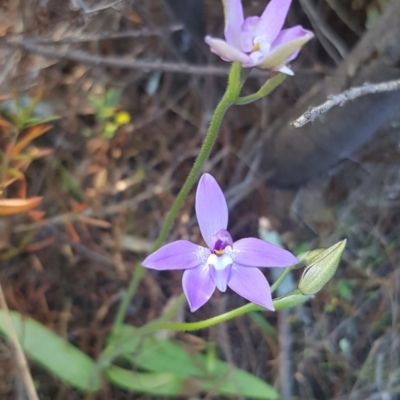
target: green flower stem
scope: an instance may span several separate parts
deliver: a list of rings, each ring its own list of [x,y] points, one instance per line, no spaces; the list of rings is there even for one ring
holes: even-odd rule
[[[134,270],[132,277],[126,292],[124,293],[123,297],[116,314],[112,331],[112,334],[117,334],[124,321],[129,305],[136,291],[141,279],[144,275],[145,271],[141,263],[137,263]]]
[[[274,283],[271,287],[271,293],[273,293],[280,285],[286,277],[295,267],[296,266],[290,266],[286,268],[285,269],[279,277]]]
[[[212,118],[210,124],[207,134],[196,160],[185,182],[177,196],[166,218],[159,234],[153,246],[152,251],[157,250],[165,241],[176,217],[190,191],[199,177],[203,166],[210,154],[217,137],[224,115],[230,106],[234,104],[238,97],[244,82],[243,73],[243,69],[239,63],[233,63],[229,77],[227,90],[216,108]],[[127,290],[120,304],[115,320],[112,333],[116,333],[122,325],[126,315],[131,300],[144,273],[144,267],[138,262]]]
[[[160,330],[164,330],[166,329],[171,330],[188,331],[204,329],[209,327],[229,320],[250,312],[257,311],[269,311],[263,307],[252,303],[250,303],[243,306],[220,315],[201,321],[190,323],[160,322],[151,323],[137,330],[139,334],[145,334]],[[310,299],[313,296],[303,295],[300,291],[296,290],[285,297],[274,299],[273,303],[275,310],[279,310],[293,307],[303,303]]]
[[[204,329],[240,316],[250,312],[259,311],[268,311],[264,307],[251,303],[243,306],[220,315],[201,321],[190,323],[185,323],[167,322],[160,320],[148,324],[137,330],[135,335],[123,336],[115,337],[99,358],[97,365],[100,370],[109,365],[117,357],[124,352],[131,341],[137,342],[137,335],[142,336],[162,330],[189,331]],[[296,290],[286,296],[273,300],[274,310],[280,310],[294,307],[307,301],[314,296],[310,295],[304,295],[298,290]]]
[[[251,103],[264,97],[270,93],[285,80],[286,74],[281,73],[267,80],[265,84],[254,94],[242,97],[238,97],[235,102],[236,105],[243,105]]]
[[[158,322],[151,323],[139,329],[137,334],[144,335],[153,332],[166,329],[180,331],[193,331],[208,328],[211,326],[221,323],[248,313],[254,311],[269,311],[264,308],[254,303],[250,303],[236,309],[214,317],[202,321],[185,323],[171,322]],[[273,302],[275,310],[282,310],[286,308],[291,308],[305,302],[313,296],[303,295],[297,290],[287,296],[276,299]]]
[[[212,118],[210,124],[206,137],[201,148],[198,156],[185,182],[177,196],[167,216],[157,239],[155,242],[153,251],[161,246],[165,241],[173,223],[184,201],[200,175],[202,167],[208,158],[215,142],[224,116],[229,107],[235,103],[243,83],[239,76],[241,67],[239,63],[234,63],[229,78],[227,90],[216,108]]]

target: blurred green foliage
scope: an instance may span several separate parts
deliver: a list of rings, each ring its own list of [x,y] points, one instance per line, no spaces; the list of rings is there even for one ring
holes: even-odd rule
[[[100,124],[101,135],[106,139],[111,139],[114,137],[115,133],[120,126],[130,123],[131,118],[129,113],[125,111],[116,111],[120,103],[122,93],[120,89],[112,88],[105,91],[104,96],[100,97],[96,96],[89,96],[89,102],[95,110],[97,119]]]

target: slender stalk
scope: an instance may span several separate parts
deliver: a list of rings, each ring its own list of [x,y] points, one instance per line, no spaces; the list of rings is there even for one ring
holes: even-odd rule
[[[208,158],[216,140],[220,125],[221,125],[222,119],[229,107],[233,104],[227,91],[218,105],[212,118],[209,129],[198,156],[184,184],[178,194],[165,220],[164,224],[154,245],[154,249],[158,249],[165,241],[173,223],[184,201],[200,175],[202,167]]]
[[[270,93],[286,79],[286,74],[281,73],[267,80],[265,83],[257,92],[247,96],[242,97],[238,97],[235,102],[236,105],[243,105],[251,103],[264,97]]]
[[[157,322],[151,323],[139,329],[138,334],[145,334],[163,329],[185,331],[200,330],[229,320],[253,311],[269,311],[263,307],[253,303],[250,303],[243,306],[220,315],[201,321],[189,323],[161,322]],[[273,300],[273,303],[275,310],[291,308],[300,304],[310,299],[312,296],[302,294],[297,290],[286,296]]]
[[[280,285],[286,277],[294,268],[294,266],[290,266],[286,268],[285,269],[279,277],[274,283],[271,287],[271,293],[273,293]]]
[[[143,276],[145,271],[141,263],[137,263],[134,270],[132,278],[127,289],[124,295],[117,311],[112,331],[112,335],[117,334],[124,321],[129,305],[136,291],[140,281]]]
[[[233,63],[231,71],[229,76],[227,89],[221,100],[217,106],[214,113],[206,136],[197,158],[184,184],[178,194],[170,210],[167,215],[160,232],[153,246],[152,251],[157,250],[165,241],[176,217],[190,191],[199,177],[202,168],[209,156],[215,142],[224,116],[229,107],[234,104],[239,94],[244,81],[242,77],[242,69],[239,63]],[[117,313],[114,324],[113,333],[117,333],[118,329],[123,323],[131,300],[144,273],[144,268],[139,262],[136,266],[134,273]]]
[[[1,285],[0,286],[0,308],[5,312],[5,317],[10,339],[14,347],[18,367],[19,367],[29,400],[39,400],[29,368],[26,358],[20,343],[12,321],[6,301],[4,295]]]
[[[189,331],[204,329],[240,316],[247,313],[255,311],[269,311],[264,308],[253,303],[250,303],[243,306],[220,315],[201,321],[189,323],[167,322],[160,320],[148,324],[138,329],[132,338],[132,335],[115,337],[111,344],[105,350],[100,357],[97,364],[99,370],[109,365],[117,357],[124,352],[131,341],[136,341],[138,335],[141,336],[162,330]],[[314,296],[301,294],[297,289],[294,292],[284,297],[273,300],[274,310],[280,310],[294,307],[307,301]]]
[[[254,311],[266,310],[262,307],[253,303],[250,303],[243,306],[225,313],[216,316],[208,319],[196,322],[187,323],[165,322],[158,322],[151,323],[140,328],[138,333],[145,334],[160,330],[166,329],[171,330],[187,331],[191,331],[203,329],[229,320],[240,316],[249,312]]]

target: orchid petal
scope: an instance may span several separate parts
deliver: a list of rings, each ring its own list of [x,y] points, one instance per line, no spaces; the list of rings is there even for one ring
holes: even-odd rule
[[[232,265],[232,258],[227,254],[223,254],[222,256],[218,256],[214,254],[208,257],[207,263],[210,268],[210,273],[213,280],[216,286],[221,292],[225,292],[227,288],[227,283],[229,279]]]
[[[243,63],[251,63],[250,57],[241,51],[232,46],[225,41],[221,39],[214,38],[209,36],[205,36],[205,41],[209,46],[212,52],[216,54],[220,57],[225,61],[235,62],[236,61]]]
[[[290,252],[263,240],[255,238],[246,238],[235,242],[233,245],[233,255],[234,265],[238,264],[245,267],[285,267],[296,264],[300,261]]]
[[[273,42],[272,45],[272,50],[273,50],[279,46],[288,42],[290,42],[294,40],[306,37],[309,40],[314,37],[314,33],[310,31],[305,29],[300,25],[295,26],[281,31]]]
[[[216,234],[222,229],[226,229],[228,224],[228,209],[224,195],[221,189],[215,179],[208,173],[203,174],[199,182],[196,194],[196,213],[200,229],[203,237],[210,249],[213,249]]]
[[[292,69],[287,66],[284,66],[279,69],[279,72],[292,76],[294,76],[294,73]]]
[[[223,4],[224,13],[225,19],[225,31],[224,31],[226,42],[237,49],[240,49],[240,41],[241,29],[244,21],[243,10],[241,0],[222,0]]]
[[[250,58],[251,58],[254,65],[258,65],[265,57],[261,52],[262,51],[256,50],[258,51],[255,51],[250,54]]]
[[[260,17],[260,21],[257,30],[257,35],[265,37],[268,42],[272,43],[278,35],[282,28],[287,15],[291,4],[291,0],[271,0]]]
[[[281,41],[281,39],[277,39],[273,44],[273,48],[269,54],[259,61],[256,65],[258,68],[265,69],[276,70],[280,68],[290,60],[294,58],[293,55],[296,52],[310,40],[314,35],[310,32],[303,29],[303,34],[291,40],[282,43],[276,46],[275,43]]]
[[[215,250],[219,251],[224,250],[228,245],[231,249],[233,242],[232,238],[229,232],[225,229],[222,229],[216,233],[212,238],[212,242],[213,242],[212,246],[209,250],[215,251]]]
[[[211,277],[209,267],[207,266],[200,266],[200,267],[184,271],[182,283],[184,291],[189,304],[190,310],[193,312],[197,310],[209,300],[215,290],[216,286]]]
[[[314,37],[314,34],[310,31],[306,30],[299,25],[294,27],[287,29],[281,31],[276,39],[272,45],[272,51],[281,45],[305,36],[309,37],[310,39]],[[297,57],[299,53],[301,48],[299,48],[291,54],[285,62],[289,62],[293,60]]]
[[[260,19],[260,18],[256,16],[247,17],[244,21],[242,30],[241,35],[241,48],[244,52],[249,53],[252,51],[254,44],[254,39],[256,35],[256,30],[258,26]]]
[[[272,298],[270,286],[264,275],[262,273],[258,268],[245,268],[238,266],[233,266],[228,284],[229,287],[239,295],[252,302],[273,311],[274,307],[272,302]]]
[[[189,269],[197,267],[205,262],[211,253],[209,249],[208,249],[185,240],[178,240],[162,247],[147,257],[142,264],[145,267],[157,270],[170,270]]]
[[[231,272],[231,266],[228,266],[228,267],[222,270],[217,270],[213,268],[210,268],[211,277],[212,279],[219,291],[224,292],[226,291],[227,287],[227,283],[229,279]]]

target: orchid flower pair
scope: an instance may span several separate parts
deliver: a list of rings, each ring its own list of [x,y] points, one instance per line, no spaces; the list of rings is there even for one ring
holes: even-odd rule
[[[223,0],[225,23],[225,40],[206,36],[205,40],[212,51],[226,61],[239,62],[246,68],[256,67],[261,69],[276,70],[293,76],[293,71],[286,64],[296,58],[302,46],[314,36],[312,32],[304,29],[299,25],[288,29],[282,29],[292,0],[271,0],[260,17],[254,16],[244,18],[241,0]]]
[[[143,266],[157,270],[185,270],[183,277],[183,288],[192,312],[196,311],[209,300],[216,288],[224,293],[228,287],[246,299],[270,310],[274,310],[270,287],[263,273],[257,268],[262,266],[285,267],[299,262],[296,257],[289,252],[274,245],[256,238],[246,238],[233,242],[232,237],[227,230],[228,220],[228,207],[222,191],[215,179],[210,174],[204,174],[199,182],[196,194],[196,213],[201,233],[208,247],[198,245],[186,240],[178,240],[162,247],[147,257],[143,262]]]

